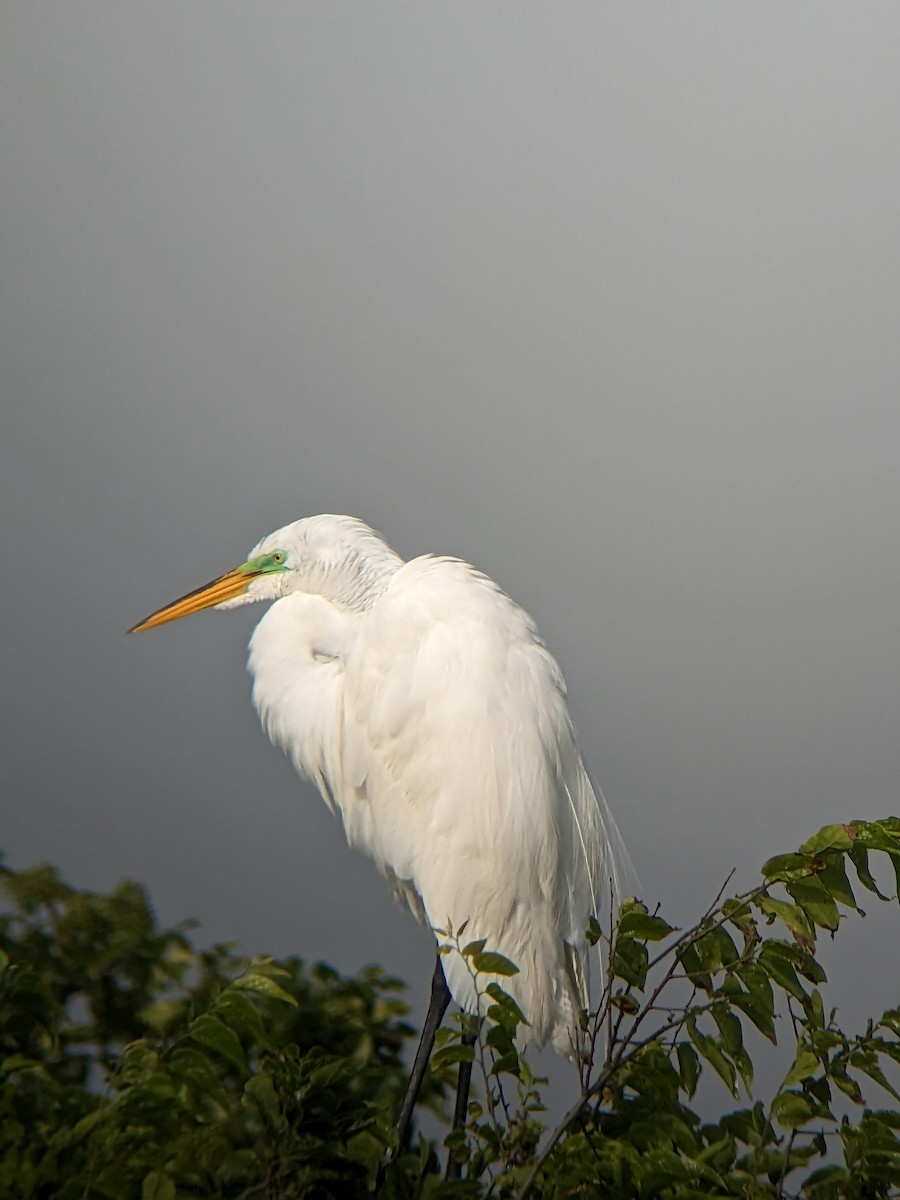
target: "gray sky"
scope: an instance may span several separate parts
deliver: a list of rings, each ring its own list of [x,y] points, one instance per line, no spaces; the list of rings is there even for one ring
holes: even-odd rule
[[[2,340],[3,796],[1,842],[15,867],[50,858],[78,885],[105,889],[126,873],[148,884],[163,921],[198,916],[204,939],[236,937],[246,949],[328,958],[346,970],[376,959],[413,981],[419,999],[430,972],[430,938],[393,904],[371,865],[345,848],[339,826],[260,732],[248,698],[244,645],[258,610],[204,615],[134,639],[121,632],[152,609],[241,561],[262,534],[304,514],[348,511],[381,528],[401,553],[454,552],[483,568],[534,614],[564,668],[584,749],[613,806],[650,899],[680,920],[699,914],[731,866],[748,887],[768,854],[791,848],[826,821],[898,812],[900,378],[900,6],[888,3],[360,4],[7,3],[0,9],[0,336]],[[897,914],[870,905],[866,927],[845,932],[829,955],[840,1003],[859,1015],[897,1000],[898,959],[874,950],[877,935],[897,937]]]

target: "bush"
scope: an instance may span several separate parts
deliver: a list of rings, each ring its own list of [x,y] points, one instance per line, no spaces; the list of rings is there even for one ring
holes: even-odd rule
[[[610,968],[598,1008],[585,1019],[585,1048],[571,1109],[553,1130],[544,1128],[539,1080],[518,1048],[522,1015],[497,981],[517,968],[481,944],[447,932],[447,951],[463,953],[486,997],[487,1020],[474,1050],[462,1042],[468,1020],[458,1017],[441,1031],[421,1102],[446,1121],[445,1099],[459,1061],[473,1056],[479,1095],[470,1100],[467,1127],[447,1134],[445,1146],[464,1166],[464,1180],[444,1183],[438,1143],[421,1136],[383,1168],[407,1074],[400,1054],[412,1031],[400,983],[373,967],[346,979],[324,964],[239,958],[230,944],[197,951],[182,928],[160,932],[143,889],[126,881],[107,897],[75,891],[47,866],[2,877],[13,910],[0,921],[0,1195],[23,1200],[47,1197],[124,1200],[261,1197],[441,1196],[666,1198],[743,1197],[873,1198],[900,1195],[900,1112],[864,1107],[860,1081],[874,1082],[888,1100],[900,1101],[892,1079],[900,1062],[900,1009],[889,1010],[855,1037],[839,1029],[823,998],[824,973],[815,956],[818,935],[838,929],[841,908],[857,908],[848,866],[862,888],[884,899],[870,870],[871,853],[887,854],[900,883],[900,819],[827,826],[798,849],[764,864],[762,884],[735,897],[719,898],[691,929],[678,931],[635,899],[623,904],[615,927],[590,926]],[[752,1098],[753,1047],[744,1034],[774,1040],[781,1012],[784,1079],[768,1105]],[[713,1120],[702,1120],[690,1106],[704,1071],[717,1075],[739,1106]],[[834,1105],[842,1097],[860,1112],[853,1120]]]

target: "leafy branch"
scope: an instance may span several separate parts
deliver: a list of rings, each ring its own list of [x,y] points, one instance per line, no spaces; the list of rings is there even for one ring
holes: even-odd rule
[[[0,1194],[19,1200],[51,1195],[69,1200],[174,1200],[184,1194],[223,1200],[365,1197],[383,1180],[382,1200],[443,1195],[501,1200],[559,1200],[576,1194],[647,1200],[747,1197],[751,1200],[884,1200],[900,1193],[900,1010],[891,1007],[859,1032],[843,1030],[825,999],[827,982],[817,946],[860,910],[858,894],[887,900],[886,871],[900,883],[900,819],[827,826],[792,853],[768,860],[758,885],[729,896],[730,877],[696,923],[679,930],[635,899],[587,930],[607,964],[601,995],[584,1018],[574,1101],[556,1126],[545,1129],[542,1085],[524,1053],[526,1018],[506,989],[517,968],[481,941],[446,934],[447,951],[464,957],[483,1019],[477,1044],[466,1044],[472,1021],[461,1015],[440,1032],[421,1100],[444,1124],[458,1062],[474,1061],[480,1090],[469,1102],[466,1124],[439,1143],[422,1135],[382,1170],[394,1112],[405,1084],[404,1045],[413,1033],[399,984],[374,966],[347,980],[325,964],[243,958],[229,944],[195,950],[185,927],[159,931],[144,889],[127,881],[105,897],[70,888],[50,867],[1,874],[11,911],[0,916]],[[767,1100],[754,1096],[754,1061],[761,1036],[784,1055],[779,1086]],[[691,1107],[706,1075],[721,1082],[732,1102],[703,1119]],[[444,1184],[441,1158],[447,1150],[464,1166],[465,1178]],[[888,1107],[866,1107],[863,1089],[877,1088]]]

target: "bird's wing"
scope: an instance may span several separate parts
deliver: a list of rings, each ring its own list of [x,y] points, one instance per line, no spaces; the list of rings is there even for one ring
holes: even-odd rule
[[[274,603],[257,626],[251,640],[248,666],[254,678],[253,700],[269,737],[290,755],[299,773],[315,782],[329,807],[336,808],[346,790],[341,775],[344,669],[358,630],[359,615],[338,610],[320,595],[293,593]]]
[[[466,926],[465,938],[482,938],[520,965],[519,989],[531,1018],[548,1032],[581,984],[564,985],[568,998],[541,994],[540,978],[572,976],[566,943],[580,962],[587,919],[600,908],[606,839],[601,812],[576,745],[559,668],[539,638],[532,620],[490,580],[458,560],[426,558],[406,563],[365,618],[344,669],[342,790],[338,798],[349,840],[369,853],[387,876],[408,885],[420,897],[429,922],[436,930]]]

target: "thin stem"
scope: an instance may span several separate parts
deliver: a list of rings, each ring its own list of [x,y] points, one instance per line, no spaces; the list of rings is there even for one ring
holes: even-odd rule
[[[790,1155],[797,1132],[795,1128],[791,1132],[786,1146],[783,1163],[778,1183],[776,1195],[777,1200],[782,1200],[785,1180],[789,1170],[789,1165]]]

